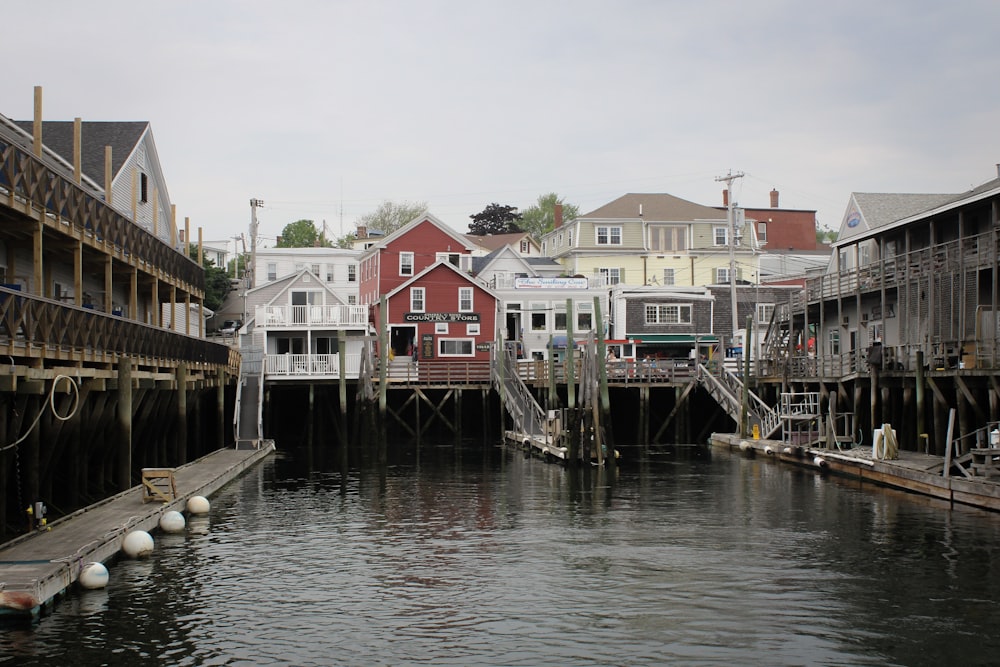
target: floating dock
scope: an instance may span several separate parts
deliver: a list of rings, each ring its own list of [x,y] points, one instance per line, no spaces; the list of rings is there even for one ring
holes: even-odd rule
[[[274,441],[262,441],[258,449],[221,449],[172,470],[172,486],[169,493],[153,492],[149,484],[142,484],[52,522],[44,529],[26,534],[0,546],[0,615],[16,615],[36,617],[55,602],[78,578],[84,565],[90,562],[106,562],[120,551],[125,535],[131,530],[155,531],[162,514],[170,510],[184,512],[188,498],[195,496],[209,496],[275,451]],[[172,500],[164,502],[160,498],[171,496]]]
[[[737,435],[714,433],[709,440],[711,446],[739,450],[749,455],[766,456],[775,460],[941,499],[953,504],[961,504],[1000,512],[1000,450],[973,450],[964,457],[954,459],[952,470],[946,471],[944,457],[903,450],[898,451],[897,458],[881,460],[872,457],[872,447],[846,449],[842,450],[796,446],[773,440],[741,438]]]

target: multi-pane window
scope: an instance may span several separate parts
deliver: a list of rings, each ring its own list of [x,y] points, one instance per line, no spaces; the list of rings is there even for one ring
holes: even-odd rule
[[[716,277],[715,284],[722,284],[730,282],[730,272],[728,267],[719,267],[715,269]]]
[[[676,225],[651,225],[649,229],[650,241],[650,247],[652,251],[669,252],[682,251],[686,250],[687,231],[687,227]]]
[[[425,304],[425,288],[421,287],[412,287],[410,290],[410,308],[411,312],[424,312]]]
[[[718,226],[713,228],[714,242],[714,246],[724,246],[728,245],[728,228],[723,226]]]
[[[267,264],[267,280],[272,281],[276,280],[277,276],[277,264],[272,262]]]
[[[588,331],[593,330],[593,317],[592,313],[593,305],[590,303],[576,303],[575,307],[577,311],[577,331]]]
[[[622,241],[621,233],[623,229],[619,226],[596,226],[596,245],[621,245]]]
[[[828,338],[829,342],[829,353],[835,355],[840,354],[840,332],[836,327],[829,330]]]
[[[474,356],[474,339],[469,338],[463,339],[443,339],[438,339],[438,348],[439,356]]]
[[[600,268],[596,271],[601,277],[603,279],[604,285],[615,285],[621,283],[621,270],[618,268]]]
[[[435,333],[438,334],[445,334],[445,335],[449,333],[449,323],[442,323],[438,322],[440,323],[435,323]]]
[[[530,248],[530,244],[528,240],[525,239],[520,241],[520,252],[523,254],[529,254]]]
[[[533,303],[531,306],[531,331],[547,331],[548,323],[547,314],[547,304],[541,303]]]
[[[471,312],[473,309],[473,289],[470,287],[462,287],[458,289],[458,312]]]
[[[414,271],[414,252],[400,252],[399,261],[399,276],[412,276]]]
[[[757,232],[758,240],[760,244],[765,244],[767,241],[767,222],[757,222]]]
[[[554,313],[554,321],[553,330],[559,332],[565,332],[567,329],[567,313],[564,306],[556,309]]]
[[[348,305],[357,305],[357,299],[356,295],[348,295]]]
[[[757,306],[757,321],[758,325],[766,325],[770,323],[774,311],[775,305],[772,303],[759,303]]]
[[[348,276],[348,282],[357,282],[357,268],[355,264],[351,264],[347,266]]]
[[[470,336],[479,335],[480,333],[480,323],[471,323],[466,325],[466,335]]]
[[[667,286],[676,284],[675,269],[673,268],[663,268],[663,285]]]
[[[317,276],[321,276],[320,269],[320,265],[318,264],[311,264],[310,269],[313,274]]]
[[[691,323],[692,310],[691,304],[647,304],[645,307],[646,324],[687,324]]]

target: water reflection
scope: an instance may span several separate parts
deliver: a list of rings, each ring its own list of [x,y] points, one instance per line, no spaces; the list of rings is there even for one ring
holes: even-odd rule
[[[192,520],[184,534],[158,536],[151,560],[117,562],[107,591],[75,593],[34,628],[11,628],[0,633],[0,654],[22,664],[49,664],[72,652],[75,664],[446,664],[460,665],[673,664],[988,664],[997,649],[1000,592],[994,556],[999,517],[754,459],[718,452],[709,459],[666,454],[610,472],[602,468],[567,469],[481,445],[467,450],[428,446],[391,456],[387,466],[346,468],[337,451],[284,452],[213,497],[211,516]]]

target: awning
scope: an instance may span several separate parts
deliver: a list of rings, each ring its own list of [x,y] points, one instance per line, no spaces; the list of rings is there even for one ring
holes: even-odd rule
[[[714,343],[719,342],[718,336],[712,335],[698,335],[698,336],[687,334],[648,334],[645,333],[632,336],[638,344],[662,344],[666,343],[681,344],[708,343]]]

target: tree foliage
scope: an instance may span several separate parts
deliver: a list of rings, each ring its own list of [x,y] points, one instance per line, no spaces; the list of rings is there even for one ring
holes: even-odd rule
[[[205,271],[205,291],[204,306],[210,310],[215,311],[221,306],[230,289],[230,280],[224,268],[215,266],[214,261],[204,256],[202,265]],[[189,244],[188,250],[190,258],[197,261],[198,255],[198,244]]]
[[[286,225],[283,229],[276,246],[282,248],[323,247],[332,247],[332,243],[316,228],[313,220],[302,219]]]
[[[821,228],[817,226],[816,237],[817,243],[826,244],[831,244],[837,240],[838,236],[838,232],[827,228]]]
[[[537,202],[523,211],[520,226],[522,230],[530,233],[534,239],[538,240],[554,228],[555,220],[555,208],[557,204],[561,204],[563,208],[562,219],[567,222],[579,216],[579,208],[575,205],[566,203],[555,192],[539,196]]]
[[[517,223],[522,217],[517,208],[509,205],[501,205],[497,203],[490,203],[483,211],[469,216],[473,221],[469,226],[469,233],[473,235],[501,234],[522,231]]]
[[[388,201],[383,201],[376,210],[361,216],[356,222],[356,226],[363,226],[370,230],[380,231],[387,235],[408,224],[427,210],[427,202],[411,202],[396,203]]]

